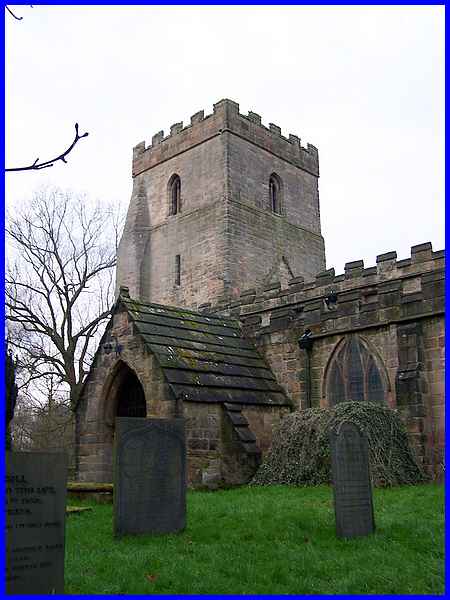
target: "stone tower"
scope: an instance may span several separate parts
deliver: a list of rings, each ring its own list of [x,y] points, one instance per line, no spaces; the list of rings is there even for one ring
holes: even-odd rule
[[[215,103],[213,113],[207,116],[201,111],[192,116],[189,126],[178,123],[172,125],[168,137],[161,131],[153,136],[150,148],[143,141],[133,149],[133,190],[123,235],[119,246],[117,272],[117,293],[120,285],[128,286],[132,298],[165,304],[195,308],[206,302],[214,302],[221,298],[234,298],[247,289],[301,276],[309,280],[325,268],[324,242],[321,235],[318,187],[319,166],[317,149],[309,143],[305,149],[296,135],[284,137],[277,125],[262,126],[260,115],[252,112],[242,115],[236,102],[225,99]]]

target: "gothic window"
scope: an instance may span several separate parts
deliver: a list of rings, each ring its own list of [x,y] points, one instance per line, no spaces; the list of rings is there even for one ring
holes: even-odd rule
[[[337,351],[332,359],[328,372],[326,391],[329,406],[345,401],[357,401],[376,402],[380,403],[385,401],[386,388],[383,376],[372,354],[365,343],[357,335],[353,335],[345,341]]]
[[[281,208],[282,204],[281,200],[281,179],[275,174],[271,174],[269,181],[269,190],[270,204],[272,212],[276,214],[281,214]]]
[[[179,176],[174,174],[169,181],[169,214],[174,215],[180,212],[181,206],[181,181]]]

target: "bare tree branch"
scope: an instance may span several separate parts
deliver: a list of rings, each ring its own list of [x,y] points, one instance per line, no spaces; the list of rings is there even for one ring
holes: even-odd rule
[[[5,4],[5,9],[9,12],[12,17],[17,20],[22,20],[23,18],[24,17],[19,17],[15,15],[11,9],[6,5]]]
[[[5,9],[9,12],[12,17],[17,20],[22,20],[23,18],[24,17],[19,17],[13,13],[13,11],[6,5],[5,4]],[[33,8],[33,5],[28,5],[32,8]]]
[[[38,170],[54,166],[54,162],[61,161],[67,163],[66,157],[73,149],[79,140],[89,135],[88,131],[81,135],[79,135],[78,130],[78,123],[75,123],[75,138],[71,144],[63,153],[52,159],[39,163],[39,158],[36,159],[33,164],[24,167],[8,168],[5,169],[6,172],[22,171],[31,170]]]
[[[5,9],[9,12],[14,19],[18,20],[22,20],[23,18],[24,17],[19,17],[14,14],[10,8],[6,5],[5,4]]]

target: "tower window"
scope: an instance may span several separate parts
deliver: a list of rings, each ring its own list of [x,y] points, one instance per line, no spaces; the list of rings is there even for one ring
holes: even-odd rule
[[[181,181],[179,175],[173,175],[169,181],[169,214],[174,215],[180,212],[181,206]]]
[[[282,214],[282,201],[281,197],[282,193],[281,180],[276,174],[271,174],[269,181],[269,190],[270,204],[272,212],[276,214]]]
[[[175,259],[175,285],[180,287],[181,283],[181,256],[176,254]]]

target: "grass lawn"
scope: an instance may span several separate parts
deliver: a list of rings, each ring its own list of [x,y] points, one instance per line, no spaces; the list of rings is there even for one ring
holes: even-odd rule
[[[422,485],[374,490],[376,533],[366,538],[340,540],[335,537],[332,489],[328,486],[302,488],[282,486],[243,488],[213,492],[188,492],[188,523],[185,532],[176,535],[127,537],[116,540],[112,534],[112,505],[96,505],[91,502],[72,502],[79,506],[94,506],[93,510],[69,516],[67,520],[65,590],[66,594],[444,594],[444,487],[440,485]]]

